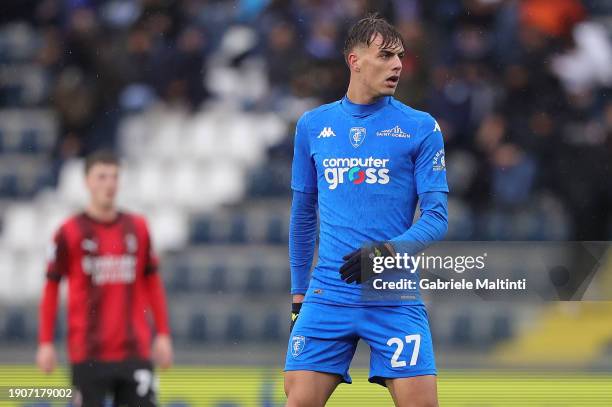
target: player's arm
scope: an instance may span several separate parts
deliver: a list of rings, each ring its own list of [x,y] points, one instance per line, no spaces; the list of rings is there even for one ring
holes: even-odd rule
[[[39,308],[39,323],[38,348],[36,358],[37,365],[44,373],[50,373],[55,369],[57,362],[56,354],[53,342],[54,341],[55,327],[59,298],[59,287],[61,279],[67,272],[68,262],[68,246],[66,238],[62,227],[54,237],[53,242],[49,250],[45,284]]]
[[[145,272],[145,284],[151,310],[153,317],[156,333],[153,345],[153,356],[157,365],[164,369],[171,366],[173,358],[173,350],[170,332],[166,298],[163,282],[158,271],[158,260],[153,249],[147,228],[147,258]]]
[[[407,231],[390,240],[396,252],[412,254],[424,249],[433,242],[443,239],[448,229],[448,212],[447,203],[448,187],[446,177],[444,146],[443,135],[437,122],[429,115],[421,124],[420,132],[423,136],[415,157],[415,181],[417,192],[419,196],[420,218]]]
[[[291,209],[289,239],[289,256],[291,275],[292,310],[291,323],[291,330],[300,311],[302,302],[309,285],[310,271],[313,259],[316,241],[317,225],[317,194],[294,191]]]
[[[447,192],[433,191],[435,192],[425,192],[419,195],[420,217],[406,232],[392,239],[391,243],[396,252],[413,254],[424,249],[433,242],[443,239],[447,231],[448,227]]]
[[[291,185],[293,192],[293,198],[291,208],[289,238],[289,258],[291,274],[291,291],[292,297],[291,330],[299,314],[304,297],[309,285],[311,264],[313,260],[317,229],[317,194],[316,171],[310,151],[307,120],[305,115],[297,122],[294,145],[294,155],[292,165],[292,178]]]

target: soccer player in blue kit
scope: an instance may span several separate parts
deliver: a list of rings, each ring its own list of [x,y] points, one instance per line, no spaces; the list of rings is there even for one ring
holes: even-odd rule
[[[323,406],[340,382],[352,383],[348,370],[359,340],[363,339],[371,348],[369,381],[387,387],[396,406],[437,406],[436,370],[431,336],[425,307],[419,296],[373,300],[364,295],[364,287],[372,282],[368,260],[375,256],[393,256],[397,253],[405,253],[407,242],[423,248],[429,243],[442,239],[447,229],[447,188],[443,139],[440,128],[431,115],[411,108],[393,98],[402,68],[403,41],[396,29],[383,19],[374,15],[362,19],[350,29],[344,48],[345,59],[350,70],[350,82],[344,99],[305,112],[297,123],[292,171],[293,200],[291,210],[289,252],[292,282],[292,325],[285,365],[285,391],[288,397],[287,406]],[[320,220],[318,261],[310,277],[317,233],[317,212]],[[418,200],[420,208],[420,219],[412,224]]]

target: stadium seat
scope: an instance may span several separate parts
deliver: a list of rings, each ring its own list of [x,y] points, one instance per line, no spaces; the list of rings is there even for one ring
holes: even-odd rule
[[[160,163],[150,159],[142,161],[136,170],[137,172],[136,178],[139,189],[139,194],[142,200],[146,202],[159,202],[164,200],[164,195],[168,195],[168,178],[165,170]]]
[[[460,314],[454,318],[452,325],[451,332],[451,343],[455,346],[468,346],[472,344],[473,336],[472,330],[473,330],[472,322],[471,318],[467,315]]]
[[[283,219],[278,216],[273,216],[268,220],[267,238],[267,242],[271,244],[281,244],[286,242],[285,235],[286,235],[285,226]]]
[[[249,295],[260,295],[266,291],[268,287],[267,287],[265,279],[266,275],[262,267],[252,267],[248,272],[247,278],[245,286],[245,293]]]
[[[286,293],[290,291],[291,285],[291,274],[289,269],[284,263],[283,266],[277,269],[277,275],[280,276],[280,283],[279,288],[281,293]]]
[[[274,312],[266,315],[264,318],[262,326],[261,339],[267,342],[273,342],[278,341],[282,338],[281,331],[281,325],[280,321],[281,319],[278,313]],[[287,328],[289,324],[287,320]]]
[[[243,170],[233,163],[217,161],[209,163],[206,167],[202,169],[202,174],[206,174],[204,181],[208,187],[207,191],[215,191],[214,196],[209,196],[209,198],[215,205],[236,203],[243,196],[245,191],[245,175]]]
[[[469,207],[459,200],[451,197],[448,200],[448,211],[449,221],[448,230],[445,239],[450,241],[463,240],[468,240],[474,237],[474,225],[473,214]]]
[[[133,114],[125,117],[118,126],[118,141],[119,149],[128,161],[136,163],[143,158],[142,150],[149,144],[150,138],[150,133],[148,123],[145,114]]]
[[[33,242],[40,243],[35,239],[40,238],[37,233],[39,225],[39,218],[37,213],[32,205],[24,204],[13,204],[4,212],[4,226],[2,236],[2,240],[6,247],[16,249],[25,249],[32,248]]]
[[[189,291],[191,287],[190,270],[189,266],[181,262],[178,263],[167,272],[171,275],[169,287],[172,290],[176,292],[184,292]]]
[[[34,127],[31,127],[23,129],[20,136],[19,149],[20,152],[26,154],[35,154],[41,152],[42,150],[40,143],[41,135],[40,130]]]
[[[20,294],[22,300],[34,299],[38,299],[43,289],[45,278],[46,263],[48,248],[48,243],[47,246],[42,246],[39,248],[30,249],[20,260],[19,265],[19,276],[18,278],[22,287]]]
[[[201,216],[191,220],[190,242],[194,244],[198,244],[207,243],[211,241],[211,221],[210,217],[206,216]]]
[[[512,337],[512,326],[510,316],[506,314],[502,314],[494,316],[492,323],[491,340],[495,342],[506,340]]]
[[[58,312],[58,317],[56,319],[55,325],[54,340],[57,342],[63,342],[66,338],[66,334],[67,326],[66,317],[65,313],[61,312],[59,314]]]
[[[204,342],[208,340],[207,322],[206,316],[202,313],[197,313],[192,315],[189,322],[188,333],[188,337],[191,342],[195,342],[197,343]]]
[[[184,129],[184,122],[189,119],[184,112],[178,109],[159,109],[155,117],[154,124],[151,128],[152,132],[148,147],[152,156],[156,160],[173,159],[177,157],[177,144],[182,138],[182,133]]]
[[[243,341],[246,337],[246,330],[244,324],[244,319],[242,314],[233,313],[227,318],[227,322],[225,334],[225,341],[230,342]]]
[[[72,159],[63,164],[60,172],[58,189],[59,195],[62,199],[71,205],[78,206],[83,206],[87,201],[87,191],[83,188],[84,176],[84,160]]]
[[[0,286],[0,298],[3,302],[7,302],[11,300],[15,293],[15,282],[13,278],[16,267],[13,251],[7,249],[6,244],[0,245],[0,275],[4,277],[4,282]]]
[[[246,220],[244,215],[240,214],[235,214],[232,218],[231,222],[231,226],[228,238],[228,242],[233,244],[246,243]]]
[[[210,268],[208,278],[208,291],[216,293],[223,293],[227,292],[228,288],[227,277],[227,271],[224,265],[218,264],[220,265],[215,265]]]
[[[4,174],[0,176],[0,197],[6,198],[10,198],[14,199],[19,196],[19,183],[17,174],[13,173],[7,173],[9,174]]]
[[[11,342],[22,342],[27,340],[28,338],[25,314],[22,310],[13,310],[9,312],[5,322],[4,333],[5,340]]]
[[[218,150],[217,148],[219,144],[215,136],[219,129],[213,117],[206,111],[202,111],[193,116],[185,125],[184,142],[182,150],[185,157],[190,157],[193,159],[209,159],[213,158]]]
[[[55,186],[56,180],[52,172],[47,168],[42,167],[39,173],[35,176],[34,185],[34,191],[37,193],[46,188],[50,188]]]
[[[177,208],[169,205],[159,206],[148,215],[148,220],[154,246],[157,252],[163,252],[180,249],[184,246],[188,239],[188,222],[185,214]]]
[[[205,194],[203,192],[208,190],[201,185],[200,170],[194,162],[188,161],[178,163],[170,168],[168,174],[168,183],[167,185],[169,196],[171,196],[174,204],[184,208],[190,208],[199,209],[198,204],[206,198],[202,199]]]

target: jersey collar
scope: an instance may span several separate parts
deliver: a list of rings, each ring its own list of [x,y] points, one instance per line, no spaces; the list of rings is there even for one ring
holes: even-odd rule
[[[390,103],[391,96],[386,96],[382,97],[374,103],[370,104],[358,104],[351,102],[347,96],[345,95],[341,101],[341,105],[343,109],[353,116],[360,117],[365,117],[370,115],[378,111]]]
[[[92,217],[84,211],[81,214],[84,218],[93,223],[96,224],[103,226],[112,226],[119,222],[119,220],[123,217],[123,213],[121,211],[117,211],[115,218],[109,221],[104,221],[98,220]]]

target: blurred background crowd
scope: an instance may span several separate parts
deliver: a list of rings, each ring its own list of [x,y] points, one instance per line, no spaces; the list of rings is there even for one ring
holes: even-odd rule
[[[376,11],[398,27],[405,40],[406,53],[396,98],[412,107],[430,112],[439,122],[445,135],[450,196],[449,240],[609,240],[612,236],[612,2],[602,0],[140,0],[2,0],[0,18],[0,216],[2,227],[0,246],[0,336],[16,343],[35,341],[36,304],[42,284],[45,247],[59,221],[84,203],[81,157],[99,148],[116,149],[124,160],[121,204],[147,214],[163,261],[176,337],[190,343],[283,343],[286,334],[289,276],[286,251],[290,191],[289,184],[295,122],[306,109],[341,98],[348,83],[348,71],[341,53],[346,28],[368,12]],[[516,308],[492,306],[475,312],[465,307],[433,307],[432,329],[441,347],[483,347],[512,337],[523,314]],[[248,298],[248,313],[234,305]]]

